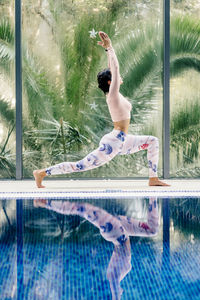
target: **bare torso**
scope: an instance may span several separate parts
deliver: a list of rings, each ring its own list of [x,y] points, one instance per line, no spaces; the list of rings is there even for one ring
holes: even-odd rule
[[[120,130],[127,134],[128,132],[129,125],[130,123],[130,119],[126,119],[128,120],[122,120],[117,122],[113,122],[114,126],[114,129]]]

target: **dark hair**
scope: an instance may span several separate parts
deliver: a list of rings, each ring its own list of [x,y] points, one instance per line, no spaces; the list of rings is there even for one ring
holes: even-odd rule
[[[103,71],[99,72],[97,76],[98,86],[105,94],[109,92],[109,90],[110,84],[109,86],[108,81],[111,81],[111,77],[112,78],[110,69],[104,69]]]

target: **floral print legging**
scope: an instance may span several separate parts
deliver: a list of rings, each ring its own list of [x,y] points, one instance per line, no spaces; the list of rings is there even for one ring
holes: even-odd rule
[[[93,151],[80,161],[74,162],[63,162],[47,168],[45,173],[48,175],[53,175],[62,174],[85,171],[93,169],[103,165],[113,159],[117,155],[123,155],[135,153],[139,151],[147,149],[147,155],[149,170],[149,177],[157,177],[157,172],[159,153],[159,143],[157,138],[153,136],[145,136],[125,134],[125,133],[119,130],[115,130],[103,136],[101,140],[97,149]]]

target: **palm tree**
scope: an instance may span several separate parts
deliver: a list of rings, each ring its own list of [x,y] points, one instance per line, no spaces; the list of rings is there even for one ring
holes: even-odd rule
[[[198,177],[200,174],[200,168],[198,167],[198,163],[200,156],[199,150],[200,138],[199,130],[200,128],[200,104],[199,99],[192,95],[189,99],[180,99],[186,103],[174,111],[171,116],[171,146],[173,151],[174,149],[177,154],[176,161],[182,160],[182,167],[177,170],[174,174],[176,176],[185,176]],[[174,77],[178,74],[180,74],[186,70],[193,69],[199,72],[200,70],[200,41],[199,37],[200,31],[200,24],[198,19],[193,18],[186,16],[184,18],[179,16],[173,19],[171,25],[172,26],[171,33],[171,73]]]
[[[105,55],[100,48],[96,47],[96,39],[90,38],[89,31],[100,28],[110,34],[119,59],[123,80],[122,93],[131,99],[133,106],[132,116],[135,124],[133,130],[138,133],[158,134],[157,129],[151,123],[153,110],[159,106],[162,98],[162,84],[161,80],[162,68],[162,50],[161,27],[159,23],[148,22],[145,26],[139,19],[138,24],[140,29],[136,28],[137,21],[134,22],[134,26],[130,24],[129,33],[124,26],[118,29],[121,19],[120,14],[127,3],[119,0],[107,5],[107,10],[101,10],[97,13],[90,10],[90,14],[80,14],[79,18],[74,17],[77,23],[72,23],[73,17],[69,16],[71,27],[64,30],[63,20],[66,16],[63,12],[62,7],[49,0],[51,19],[38,9],[37,12],[44,22],[50,27],[53,40],[59,50],[61,65],[61,76],[52,83],[51,67],[41,63],[40,59],[32,48],[28,47],[29,41],[23,40],[23,97],[24,113],[23,117],[24,133],[24,158],[25,176],[30,176],[32,168],[51,164],[64,159],[78,159],[96,147],[100,136],[110,129],[111,123],[104,98],[100,91],[96,87],[96,76],[97,70],[105,67]],[[174,77],[188,67],[199,70],[199,33],[200,27],[198,22],[187,17],[182,18],[176,17],[171,20],[171,72]],[[198,126],[199,111],[198,100],[196,106],[189,111],[189,122],[181,122],[188,118],[183,110],[172,116],[171,126],[172,146],[180,151],[189,142],[194,144],[187,151],[188,162],[198,155],[199,136],[195,136],[191,126]],[[142,172],[146,164],[143,155],[139,155],[135,160],[131,157],[118,157],[110,164],[98,170],[94,170],[80,176],[106,176],[132,176]],[[4,19],[0,24],[0,68],[8,71],[14,63],[13,31],[9,21]],[[9,104],[5,105],[6,101],[2,99],[0,104],[3,108],[0,113],[5,119],[4,125],[13,124],[6,112],[15,113]],[[182,139],[177,139],[180,128],[186,132]],[[130,13],[126,23],[133,19]],[[76,16],[76,5],[72,12]],[[127,160],[125,165],[123,159]],[[160,123],[162,118],[160,113]],[[6,145],[9,145],[9,139]]]
[[[110,33],[113,27],[112,22],[115,18],[117,9],[115,4],[123,1],[114,1],[112,4],[108,13],[101,12],[98,18],[94,13],[87,17],[83,15],[78,25],[74,25],[74,35],[71,35],[71,31],[67,32],[59,38],[58,30],[59,32],[60,19],[56,18],[56,14],[54,9],[54,19],[51,24],[46,16],[39,10],[36,11],[49,26],[55,25],[55,30],[52,30],[53,37],[56,41],[59,48],[62,59],[64,83],[64,87],[60,90],[60,85],[51,84],[49,74],[51,70],[45,68],[28,46],[25,40],[23,44],[23,105],[24,113],[23,118],[24,140],[24,158],[25,174],[29,175],[25,168],[32,168],[37,164],[41,165],[43,161],[50,163],[59,158],[61,154],[65,155],[67,150],[74,149],[80,150],[80,146],[86,138],[81,132],[85,133],[83,124],[84,120],[78,119],[76,115],[77,108],[80,112],[87,105],[85,101],[87,92],[91,83],[91,79],[99,60],[100,52],[96,46],[96,42],[89,37],[88,31],[92,29],[92,26],[101,26],[108,29],[109,18],[111,23],[109,27]],[[1,64],[9,69],[14,62],[13,30],[8,20],[2,20],[0,31],[2,43],[0,44]],[[48,140],[53,148],[41,159],[41,155],[39,155]],[[63,147],[63,151],[58,150],[60,140]],[[10,122],[9,117],[5,121],[5,127]],[[47,138],[44,137],[44,133],[51,135]],[[1,99],[2,107],[6,102]],[[1,114],[5,115],[2,109]],[[57,150],[54,149],[57,144]],[[9,104],[9,109],[12,110]]]
[[[0,165],[1,175],[4,179],[4,177],[13,178],[15,177],[15,157],[7,147],[9,139],[13,131],[14,127],[14,126],[11,128],[9,128],[6,139],[5,140],[0,147]]]
[[[12,152],[12,148],[9,147],[9,141],[12,137],[13,140],[12,134],[14,130],[15,117],[14,116],[14,110],[8,102],[5,96],[1,96],[0,101],[0,114],[1,126],[2,124],[5,132],[7,132],[7,137],[4,132],[4,138],[0,146],[0,171],[1,169],[0,176],[3,177],[11,177],[11,178],[15,176],[15,162],[14,164],[15,158]],[[14,35],[13,31],[9,22],[6,18],[2,18],[0,24],[0,67],[1,71],[4,75],[4,78],[9,78],[13,72],[12,71],[14,63]]]

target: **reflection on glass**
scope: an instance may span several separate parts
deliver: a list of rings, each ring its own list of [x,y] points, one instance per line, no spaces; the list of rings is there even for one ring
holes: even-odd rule
[[[170,154],[171,158],[171,164],[170,168],[171,176],[178,177],[199,177],[200,173],[200,152],[199,148],[200,142],[200,88],[199,84],[200,76],[199,70],[200,60],[199,56],[200,52],[200,43],[199,38],[200,28],[199,23],[200,7],[198,1],[189,0],[177,1],[173,0],[171,4],[171,59],[170,57],[171,64],[170,99],[171,97],[170,107],[171,144],[171,150]]]
[[[14,60],[15,56],[14,43],[14,2],[10,0],[6,1],[1,1],[0,8],[0,88],[0,154],[0,178],[11,178],[15,177],[15,101],[14,82],[15,78],[14,71]]]
[[[123,95],[129,98],[133,106],[132,119],[130,133],[136,135],[150,135],[157,136],[162,146],[162,90],[161,77],[162,63],[161,59],[162,39],[162,0],[146,1],[141,5],[141,1],[106,0],[96,1],[42,1],[24,0],[23,5],[23,98],[24,150],[23,154],[24,162],[24,177],[32,177],[32,170],[52,165],[64,161],[77,161],[86,156],[91,150],[96,149],[101,137],[112,128],[111,121],[104,97],[98,88],[96,78],[98,72],[106,67],[104,58],[105,54],[97,46],[97,31],[102,30],[108,33],[119,58],[120,68],[124,83],[121,91]],[[133,157],[117,157],[114,161],[98,170],[92,170],[86,173],[76,173],[64,176],[73,177],[108,177],[147,176],[147,168],[146,153],[140,153]],[[162,175],[162,158],[160,157],[159,171]]]
[[[142,222],[133,218],[130,218],[126,216],[114,216],[103,209],[88,203],[81,203],[65,201],[41,200],[34,200],[35,207],[39,206],[56,212],[60,214],[80,216],[91,223],[99,229],[102,237],[106,240],[114,244],[114,250],[107,269],[107,278],[109,281],[112,295],[112,299],[120,299],[124,289],[120,288],[120,283],[130,271],[132,267],[131,264],[131,259],[130,236],[136,236],[151,237],[156,235],[158,231],[159,223],[157,199],[155,198],[150,198],[148,210],[147,222]]]
[[[15,200],[8,200],[10,201],[4,200],[0,200],[0,253],[1,257],[0,264],[0,297],[2,300],[7,299],[16,299],[17,287],[17,257],[16,228],[16,209]]]

